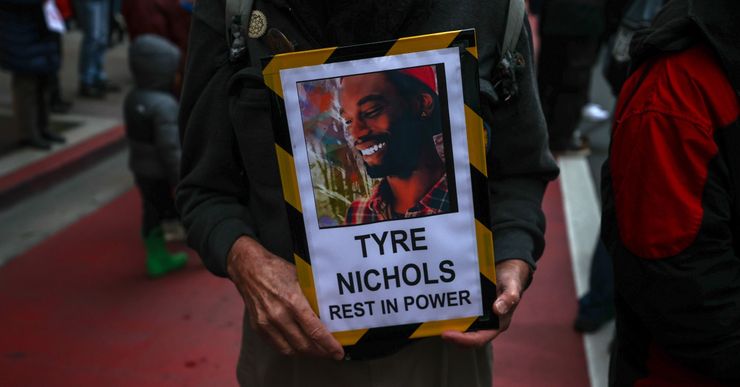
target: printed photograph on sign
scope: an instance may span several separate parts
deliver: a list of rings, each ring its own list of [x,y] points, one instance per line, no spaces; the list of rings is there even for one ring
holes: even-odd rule
[[[458,211],[450,131],[444,63],[429,65],[303,81],[296,84],[313,190],[319,228],[348,226],[374,223],[389,220],[431,216]]]

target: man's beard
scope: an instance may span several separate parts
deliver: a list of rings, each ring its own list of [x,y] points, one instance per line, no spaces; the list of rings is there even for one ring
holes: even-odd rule
[[[397,176],[403,178],[410,176],[413,171],[418,167],[421,150],[421,144],[427,136],[425,131],[421,126],[421,122],[417,120],[407,118],[401,122],[397,123],[391,131],[391,134],[383,135],[378,137],[379,142],[386,142],[388,145],[384,156],[380,164],[374,165],[370,165],[365,162],[366,173],[372,178],[380,178],[388,176]]]

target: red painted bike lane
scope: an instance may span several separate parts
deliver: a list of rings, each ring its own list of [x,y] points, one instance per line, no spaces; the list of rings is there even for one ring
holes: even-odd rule
[[[144,274],[144,250],[138,233],[140,204],[137,194],[132,190],[0,268],[0,386],[236,386],[235,371],[241,333],[241,301],[230,283],[209,274],[194,254],[185,271],[157,280],[149,280]],[[576,301],[558,184],[552,183],[543,203],[548,217],[547,249],[531,286],[516,313],[512,327],[494,345],[494,385],[501,386],[588,386],[588,378],[582,340],[570,327],[576,308]]]

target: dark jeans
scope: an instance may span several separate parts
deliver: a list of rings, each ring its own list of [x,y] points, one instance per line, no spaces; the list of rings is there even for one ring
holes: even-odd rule
[[[92,85],[108,79],[104,69],[104,56],[108,46],[108,41],[111,0],[75,0],[75,9],[77,16],[77,20],[83,32],[83,39],[80,47],[79,64],[79,73],[80,83],[86,85]]]
[[[48,130],[49,120],[49,99],[50,77],[47,75],[23,74],[13,73],[12,77],[13,109],[15,117],[21,135],[28,140],[42,140],[41,134]]]
[[[144,237],[150,234],[152,230],[160,226],[163,221],[177,219],[178,215],[174,203],[173,192],[172,187],[166,179],[157,179],[147,178],[136,176],[135,181],[141,195],[143,211],[141,232]]]
[[[575,130],[581,118],[581,110],[588,101],[588,97],[592,69],[597,59],[597,54],[600,44],[599,38],[595,36],[565,36],[543,35],[541,42],[541,50],[538,68],[538,79],[540,95],[543,110],[548,127],[551,149],[562,149],[572,142]]]
[[[596,250],[591,261],[591,272],[588,280],[589,284],[589,293],[594,304],[598,306],[603,306],[609,308],[613,308],[614,302],[614,269],[612,266],[612,259],[600,237],[599,242],[596,246]]]
[[[589,279],[589,289],[587,294],[580,300],[579,311],[580,315],[586,315],[596,319],[600,319],[606,316],[612,316],[614,312],[614,277],[612,264],[612,260],[603,242],[599,239],[596,249],[593,255]]]

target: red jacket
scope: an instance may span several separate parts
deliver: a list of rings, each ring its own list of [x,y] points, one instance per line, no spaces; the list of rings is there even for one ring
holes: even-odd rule
[[[603,192],[604,207],[602,236],[614,260],[618,335],[615,363],[616,385],[657,386],[707,386],[740,383],[740,134],[738,97],[714,51],[702,42],[685,50],[656,57],[648,61],[630,77],[620,94],[609,157],[604,167]]]
[[[64,20],[67,20],[73,16],[73,9],[71,4],[71,0],[55,0],[55,2]]]

